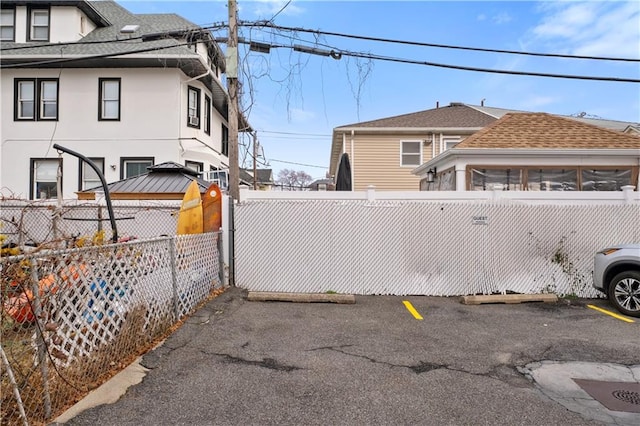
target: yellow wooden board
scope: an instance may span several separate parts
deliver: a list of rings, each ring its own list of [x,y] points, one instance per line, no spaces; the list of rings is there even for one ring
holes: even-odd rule
[[[184,195],[178,218],[177,233],[178,235],[187,234],[195,234],[203,232],[203,215],[202,202],[199,187],[196,181],[192,181]]]
[[[222,225],[222,194],[218,185],[214,183],[209,186],[206,192],[202,195],[203,217],[203,232],[218,232]]]

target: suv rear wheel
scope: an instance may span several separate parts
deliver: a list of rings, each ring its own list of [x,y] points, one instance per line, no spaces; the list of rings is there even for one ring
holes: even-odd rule
[[[610,302],[614,305],[616,309],[626,315],[636,317],[640,317],[640,272],[636,271],[625,271],[616,275],[611,281],[608,288],[608,295]]]

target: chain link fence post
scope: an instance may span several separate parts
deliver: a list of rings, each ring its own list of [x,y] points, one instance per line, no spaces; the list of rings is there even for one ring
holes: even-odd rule
[[[169,238],[167,241],[169,245],[170,261],[172,284],[174,311],[175,322],[180,319],[179,305],[178,294],[177,282],[176,261],[176,252],[175,247],[177,243],[176,237]]]
[[[39,280],[37,270],[36,259],[33,258],[31,268],[32,293],[33,295],[32,306],[36,324],[36,335],[37,357],[38,363],[42,377],[44,413],[47,420],[51,417],[51,400],[49,388],[49,382],[47,360],[47,349],[43,334],[42,313],[41,296],[39,286]]]

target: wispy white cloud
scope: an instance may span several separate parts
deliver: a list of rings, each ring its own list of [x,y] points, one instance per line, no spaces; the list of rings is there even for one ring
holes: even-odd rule
[[[258,0],[251,3],[252,9],[250,12],[263,19],[269,19],[279,12],[279,15],[295,16],[303,13],[304,9],[298,5],[295,1],[291,1],[287,6],[288,0]]]
[[[512,21],[512,17],[507,13],[505,12],[501,12],[491,18],[494,23],[498,25],[500,25],[508,23]]]
[[[509,22],[513,19],[511,15],[506,12],[501,12],[491,16],[483,13],[477,16],[476,19],[478,21],[485,21],[489,20],[495,24],[500,25],[505,24]]]
[[[542,107],[544,107],[558,103],[562,101],[559,97],[551,96],[531,95],[520,100],[519,104],[523,109],[528,110],[537,110]]]
[[[315,119],[316,114],[311,111],[295,108],[290,109],[291,121],[293,123],[300,123],[309,122]]]
[[[531,30],[533,41],[543,42],[559,51],[564,51],[572,54],[585,55],[620,56],[639,57],[640,35],[640,2],[632,1],[630,2],[565,2],[545,3],[538,9],[543,15],[542,21]]]

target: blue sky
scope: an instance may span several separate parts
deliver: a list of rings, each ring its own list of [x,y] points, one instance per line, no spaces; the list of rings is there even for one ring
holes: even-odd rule
[[[323,177],[328,169],[332,129],[344,125],[434,108],[437,101],[442,106],[454,101],[478,105],[483,98],[487,106],[571,115],[583,112],[592,116],[625,121],[640,122],[640,84],[501,75],[343,57],[339,60],[277,48],[266,54],[241,52],[242,82],[245,92],[242,105],[258,135],[265,156],[276,177],[279,170],[286,168],[305,171],[315,178]],[[312,1],[294,0],[273,20],[276,25],[418,42],[532,52],[557,53],[573,55],[640,58],[640,2],[609,1],[605,2],[455,1]],[[640,63],[549,58],[411,46],[327,36],[319,40],[325,50],[331,48],[398,58],[493,69],[640,79]],[[185,1],[117,1],[133,13],[176,13],[201,26],[228,21],[227,1],[219,0]],[[241,37],[281,45],[310,44],[315,40],[312,34],[268,31],[241,27]],[[280,0],[246,1],[238,0],[240,21],[270,20],[288,2]],[[219,30],[213,35],[226,37],[226,30]],[[247,158],[241,146],[240,159]]]

